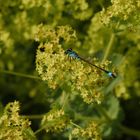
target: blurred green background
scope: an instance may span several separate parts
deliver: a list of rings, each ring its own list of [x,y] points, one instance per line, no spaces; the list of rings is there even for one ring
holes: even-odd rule
[[[112,86],[109,92],[116,96],[120,104],[120,107],[123,111],[124,118],[121,123],[126,126],[140,131],[140,62],[140,5],[139,1],[131,0],[124,0],[123,2],[120,0],[98,0],[94,1],[90,0],[12,0],[14,1],[6,0],[1,0],[0,3],[0,105],[1,111],[7,103],[17,100],[21,103],[20,115],[30,115],[43,114],[49,111],[52,105],[63,90],[61,87],[55,90],[49,88],[46,81],[45,83],[39,79],[27,77],[30,75],[38,77],[35,64],[36,52],[39,44],[40,43],[34,40],[34,36],[37,26],[42,23],[54,27],[61,25],[70,25],[77,33],[78,40],[75,46],[80,54],[84,56],[96,56],[100,60],[106,59],[110,60],[117,69],[122,78]],[[119,133],[107,139],[120,140],[138,140],[139,138],[133,136]],[[37,138],[45,140],[50,139],[66,139],[63,135],[59,134],[57,135],[47,134],[42,132]],[[32,121],[31,127],[35,132],[39,127],[40,120],[36,119]]]

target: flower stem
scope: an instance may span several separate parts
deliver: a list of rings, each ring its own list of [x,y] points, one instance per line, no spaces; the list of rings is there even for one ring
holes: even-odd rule
[[[42,119],[42,117],[46,114],[42,114],[40,115],[23,115],[20,117],[31,119]]]
[[[115,34],[113,33],[112,32],[110,39],[109,44],[108,42],[107,48],[104,55],[102,62],[104,62],[107,58],[110,52],[114,42],[115,38]]]
[[[72,140],[72,135],[70,133],[69,138],[69,140]]]
[[[104,6],[101,0],[97,0],[102,9],[104,9]]]
[[[71,121],[70,122],[72,125],[77,127],[81,129],[81,127],[80,126],[76,124]]]
[[[126,127],[122,125],[119,125],[120,130],[122,130],[125,134],[134,136],[138,138],[140,138],[140,131],[138,130],[133,129]]]
[[[107,49],[106,50],[103,58],[102,61],[103,62],[106,60],[109,55],[114,43],[115,39],[115,34],[112,30],[112,32],[109,42],[107,46]],[[114,30],[119,28],[120,22],[118,20],[118,23],[116,25]]]
[[[138,138],[140,138],[140,131],[133,129],[127,127],[120,124],[119,126],[118,124],[119,129],[123,131],[122,132],[128,135],[130,135],[134,136]],[[112,120],[109,116],[105,111],[104,109],[98,106],[97,108],[99,112],[103,115],[108,122],[111,122]],[[30,119],[43,119],[41,118],[45,115],[43,114],[39,115],[22,115],[22,117]],[[36,134],[43,130],[46,126],[45,126],[43,127],[42,127],[35,132],[35,134]],[[79,128],[82,128],[80,126],[76,124],[71,121],[70,123],[74,126],[75,126]]]
[[[39,77],[31,75],[21,73],[10,71],[4,70],[0,70],[0,73],[8,74],[11,75],[23,77],[33,79],[41,79]]]
[[[46,125],[42,127],[33,133],[36,135],[37,134],[46,128],[47,125]]]

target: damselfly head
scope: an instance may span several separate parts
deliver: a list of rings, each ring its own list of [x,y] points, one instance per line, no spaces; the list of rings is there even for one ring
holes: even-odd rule
[[[65,54],[69,54],[72,50],[73,49],[69,48],[65,51]]]

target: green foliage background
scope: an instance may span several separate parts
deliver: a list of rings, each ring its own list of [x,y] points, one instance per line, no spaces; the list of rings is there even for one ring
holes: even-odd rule
[[[140,27],[140,0],[46,0],[1,0],[0,3],[0,139],[4,140],[9,139],[13,140],[32,139],[50,140],[53,139],[78,139],[82,140],[91,139],[108,139],[114,140],[129,139],[136,140],[140,139],[140,123],[139,119],[140,115]],[[70,47],[85,58],[89,59],[97,65],[112,71],[117,75],[116,79],[109,78],[104,74],[96,69],[91,67],[83,62],[75,60],[70,60],[63,52]]]

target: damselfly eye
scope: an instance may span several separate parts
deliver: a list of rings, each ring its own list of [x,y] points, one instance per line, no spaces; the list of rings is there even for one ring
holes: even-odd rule
[[[66,50],[65,53],[66,54],[68,54],[73,50],[70,48]]]
[[[72,48],[70,48],[66,50],[71,51],[72,51]]]

